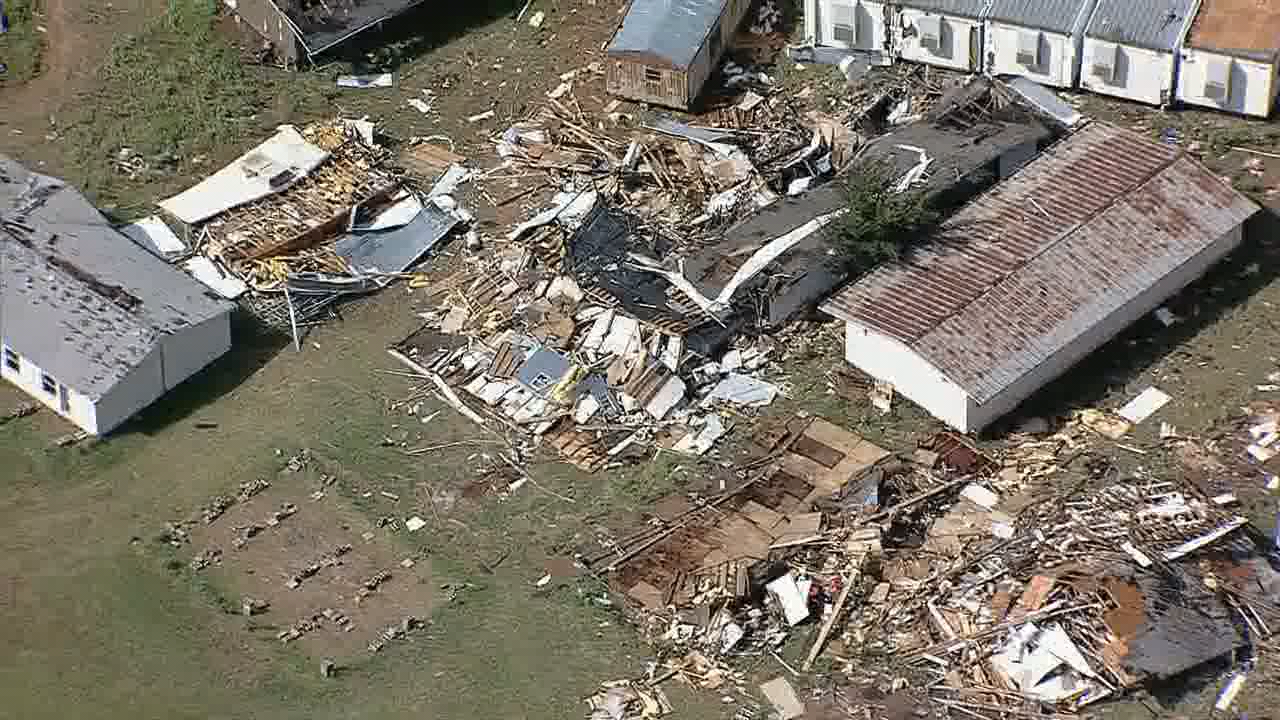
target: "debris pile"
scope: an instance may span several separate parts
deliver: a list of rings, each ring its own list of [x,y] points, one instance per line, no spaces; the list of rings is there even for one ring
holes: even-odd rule
[[[387,163],[387,153],[374,142],[373,122],[336,120],[314,123],[299,130],[286,125],[264,143],[195,186],[159,204],[167,214],[186,226],[187,243],[178,238],[158,218],[129,226],[128,230],[223,296],[233,300],[251,290],[250,307],[269,324],[296,333],[342,297],[375,291],[404,275],[460,224],[469,224],[472,217],[445,193],[426,198],[405,186]]]
[[[850,680],[817,693],[852,717],[875,716],[888,694],[909,711],[989,718],[1073,711],[1240,651],[1269,636],[1280,576],[1239,530],[1247,521],[1229,510],[1231,498],[1207,496],[1191,483],[1138,475],[1121,478],[1110,465],[1089,458],[1080,478],[1072,462],[1088,452],[1093,432],[1078,420],[1050,438],[1028,441],[998,460],[979,452],[962,437],[947,432],[933,437],[908,457],[849,443],[856,437],[818,420],[796,419],[763,441],[755,470],[739,469],[737,486],[717,496],[660,503],[651,526],[583,559],[596,572],[608,573],[672,675],[701,688],[745,687],[739,661],[768,654],[793,675],[807,671],[823,655]],[[805,706],[785,679],[762,690],[783,716]],[[803,660],[786,661],[780,654],[785,641],[811,624]]]

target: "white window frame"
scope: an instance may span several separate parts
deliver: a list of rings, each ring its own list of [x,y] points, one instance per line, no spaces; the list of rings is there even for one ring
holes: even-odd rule
[[[1018,39],[1018,45],[1016,59],[1019,65],[1030,68],[1039,68],[1041,59],[1040,55],[1041,35],[1038,31],[1024,30],[1017,31]]]
[[[824,34],[827,44],[833,47],[841,47],[847,49],[857,49],[858,43],[857,0],[830,0],[827,6],[828,11],[824,16],[826,23]]]
[[[40,375],[41,390],[51,396],[56,397],[58,393],[58,381],[53,377],[42,371]]]
[[[647,66],[643,66],[643,79],[646,85],[661,85],[663,81],[663,71],[660,69]]]
[[[1114,84],[1119,48],[1117,44],[1100,42],[1095,45],[1091,60],[1090,75],[1099,79],[1109,85]]]
[[[917,18],[915,22],[920,46],[935,55],[939,54],[942,45],[943,21],[940,15],[925,15]]]
[[[1232,61],[1226,59],[1212,58],[1207,60],[1204,89],[1204,97],[1223,105],[1230,100]]]

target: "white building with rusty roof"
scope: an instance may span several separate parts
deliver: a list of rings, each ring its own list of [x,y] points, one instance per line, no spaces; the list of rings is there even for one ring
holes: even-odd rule
[[[964,433],[981,430],[1194,280],[1241,242],[1244,224],[1259,208],[1186,153],[1108,124],[1093,123],[1056,144],[1015,174],[950,217],[929,241],[903,259],[877,269],[829,299],[821,309],[846,323],[846,360],[881,381]]]
[[[234,305],[117,231],[85,197],[59,179],[37,174],[0,155],[0,375],[89,433],[105,434],[226,352],[231,346],[230,317]]]
[[[1280,3],[1259,3],[1254,0],[1202,0],[1187,37],[1182,46],[1178,76],[1177,98],[1184,103],[1261,118],[1270,116],[1280,90]]]

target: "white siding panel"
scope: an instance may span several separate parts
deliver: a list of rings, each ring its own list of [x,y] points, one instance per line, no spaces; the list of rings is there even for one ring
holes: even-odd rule
[[[19,370],[15,371],[0,362],[0,377],[12,383],[59,415],[67,419],[88,433],[98,433],[94,401],[72,388],[68,388],[69,412],[63,412],[59,396],[44,391],[41,378],[43,371],[22,354],[16,340],[3,339],[3,344],[19,354]]]
[[[807,6],[813,6],[812,30],[809,25],[811,18],[806,15],[806,32],[816,45],[865,51],[883,51],[888,43],[888,29],[885,23],[885,4],[868,0],[806,0]],[[853,17],[856,42],[851,44],[837,37],[835,26],[841,17]]]
[[[968,72],[977,72],[981,63],[981,25],[979,21],[965,18],[935,15],[911,8],[901,8],[896,17],[892,31],[897,52],[902,59]],[[916,25],[919,19],[926,16],[939,18],[941,34],[939,47],[934,50],[921,45]]]
[[[1177,98],[1184,103],[1255,117],[1269,117],[1274,106],[1276,91],[1276,67],[1270,64],[1230,57],[1196,49],[1184,48],[1181,55]],[[1210,66],[1215,63],[1228,63],[1230,67],[1228,95],[1222,103],[1204,94]]]
[[[1076,50],[1073,38],[1068,35],[1036,31],[1005,24],[988,21],[984,34],[985,46],[985,71],[992,74],[1009,74],[1025,76],[1043,85],[1061,88],[1069,88],[1073,86]],[[1038,36],[1039,51],[1038,63],[1034,66],[1027,66],[1018,61],[1020,36],[1028,33]]]
[[[895,391],[916,403],[936,417],[962,432],[969,431],[968,407],[971,401],[962,389],[948,380],[931,364],[900,342],[856,323],[846,323],[846,360],[871,376],[894,385]]]
[[[164,380],[165,390],[171,389],[197,372],[228,351],[231,347],[230,314],[226,313],[200,324],[164,338],[162,342]]]
[[[986,403],[971,407],[969,431],[978,431],[1012,410],[1041,388],[1064,373],[1082,359],[1178,292],[1239,245],[1243,236],[1243,225],[1223,237],[1115,312],[1093,326],[1060,352],[1018,380]],[[906,387],[896,387],[898,392],[908,395]]]
[[[106,434],[163,395],[165,391],[162,370],[162,351],[158,346],[148,356],[145,361],[135,368],[97,402],[98,434]]]
[[[1122,45],[1116,45],[1086,38],[1083,44],[1083,58],[1080,84],[1082,88],[1096,93],[1154,105],[1159,105],[1169,102],[1173,95],[1175,54]],[[1095,54],[1109,56],[1113,47],[1115,53],[1112,79],[1108,80],[1095,76],[1093,70]]]

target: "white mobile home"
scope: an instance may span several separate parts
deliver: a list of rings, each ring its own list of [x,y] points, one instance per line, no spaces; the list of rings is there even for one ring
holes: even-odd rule
[[[1079,61],[1082,49],[1084,31],[1098,0],[993,0],[984,22],[984,71],[996,75],[1022,75],[1048,87],[1075,88],[1079,78]]]
[[[1268,117],[1273,110],[1280,85],[1277,76],[1280,71],[1280,4],[1272,3],[1259,4],[1254,0],[1201,0],[1201,5],[1181,50],[1177,97],[1181,102],[1261,118]]]
[[[231,303],[115,230],[85,198],[59,180],[32,172],[0,155],[0,375],[89,433],[105,434],[229,350]]]
[[[1244,224],[1259,208],[1182,150],[1104,123],[1093,122],[1054,146],[948,219],[934,238],[906,258],[882,266],[833,296],[821,309],[846,323],[846,359],[963,433],[980,431],[1188,284],[1240,243]]]
[[[889,7],[887,3],[873,0],[805,0],[804,11],[806,37],[808,42],[816,46],[870,52],[886,52],[889,46]]]
[[[1080,85],[1089,91],[1155,105],[1169,104],[1174,99],[1178,54],[1198,0],[1100,0],[1085,31]]]
[[[901,0],[895,4],[891,31],[894,54],[902,59],[967,72],[980,72],[982,68],[982,21],[989,0]]]

